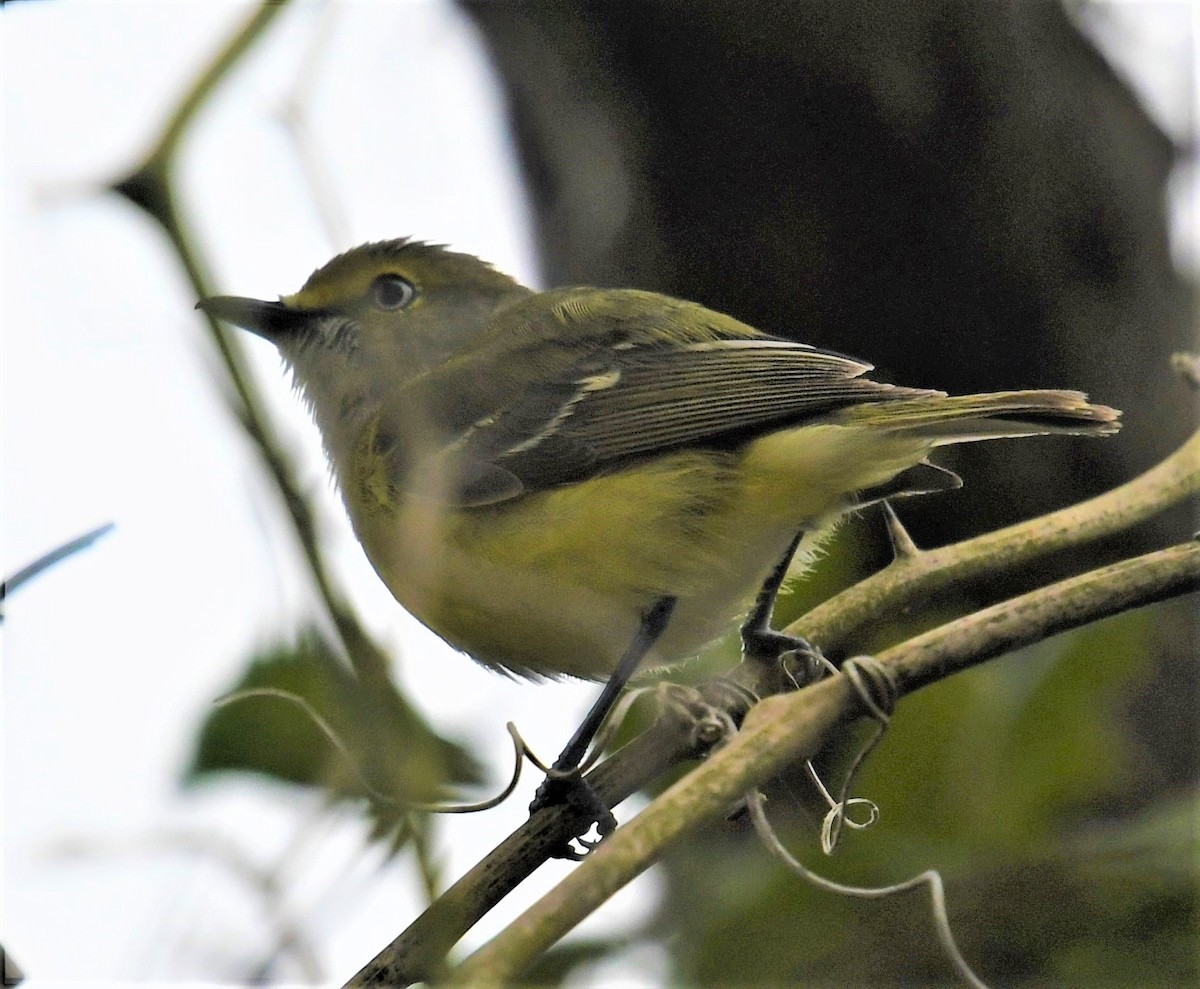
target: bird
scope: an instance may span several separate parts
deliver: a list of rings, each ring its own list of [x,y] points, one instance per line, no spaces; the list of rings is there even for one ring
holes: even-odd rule
[[[816,546],[841,515],[882,499],[947,490],[962,482],[927,459],[939,445],[1055,433],[1102,436],[1118,431],[1120,413],[1073,390],[1018,390],[958,396],[874,380],[867,361],[765,332],[701,304],[649,291],[581,286],[535,291],[473,256],[417,239],[371,242],[338,255],[314,272],[297,292],[274,301],[215,295],[197,304],[206,313],[262,336],[277,347],[316,423],[354,531],[374,569],[402,607],[456,649],[491,669],[522,677],[607,680],[605,691],[555,766],[568,771],[578,760],[615,695],[635,671],[671,667],[741,622],[747,651],[774,654],[797,643],[769,629],[770,609],[782,578],[811,564]]]

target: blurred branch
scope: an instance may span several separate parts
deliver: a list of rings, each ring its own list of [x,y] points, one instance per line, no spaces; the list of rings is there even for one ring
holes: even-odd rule
[[[754,706],[742,734],[615,833],[554,891],[451,975],[455,982],[497,981],[518,973],[538,954],[653,861],[683,831],[722,811],[749,787],[818,750],[835,727],[859,713],[840,676]],[[1014,553],[1026,563],[1043,553],[1120,532],[1195,495],[1200,488],[1200,436],[1198,432],[1167,460],[1110,493],[1056,513],[932,552],[906,550],[885,570],[834,597],[791,627],[831,652],[840,652],[869,617],[925,608],[931,589],[949,584],[933,567],[940,565],[962,578],[1012,569]],[[1200,583],[1200,544],[1190,543],[1105,567],[1026,594],[949,623],[884,652],[878,657],[896,676],[902,694],[1046,636],[1195,589]],[[467,873],[350,981],[349,986],[406,985],[435,976],[450,949],[480,918],[548,858],[550,850],[578,832],[579,821],[562,807],[538,812]],[[609,807],[680,763],[707,751],[690,728],[667,714],[586,777]],[[706,702],[722,706],[737,723],[746,712],[745,695],[727,690],[729,681],[761,698],[788,692],[786,677],[745,660],[726,676],[700,686]]]
[[[96,857],[126,850],[141,853],[161,850],[171,852],[186,851],[212,859],[249,890],[261,905],[265,919],[271,928],[274,947],[271,958],[258,969],[258,982],[279,952],[291,954],[308,982],[319,983],[324,978],[323,969],[315,951],[298,922],[290,916],[276,869],[259,866],[247,852],[232,840],[209,830],[174,828],[151,832],[141,839],[102,840],[87,838],[58,841],[52,850],[56,855]]]
[[[0,943],[0,983],[4,986],[15,986],[21,984],[25,977],[23,972],[12,957],[7,952]]]
[[[62,545],[40,557],[0,583],[0,602],[5,602],[7,595],[55,564],[89,547],[96,541],[113,530],[115,523],[109,522]],[[0,622],[4,613],[0,610]]]
[[[309,187],[327,238],[334,253],[349,246],[350,223],[336,193],[336,186],[309,119],[309,109],[315,95],[324,84],[323,63],[336,29],[336,20],[343,11],[338,4],[328,4],[321,14],[322,22],[311,36],[293,80],[293,84],[278,110],[278,116]]]
[[[191,122],[217,87],[233,69],[287,5],[288,0],[266,0],[240,27],[187,91],[166,123],[158,140],[146,158],[147,162],[158,162],[164,170],[173,160]]]
[[[332,584],[317,540],[317,525],[314,513],[254,386],[241,343],[213,318],[207,317],[208,332],[223,361],[233,390],[228,399],[234,414],[257,449],[284,502],[314,582],[354,668],[364,679],[379,680],[387,677],[387,656],[365,631],[352,610]],[[140,164],[110,188],[147,213],[161,225],[178,256],[198,298],[214,294],[212,280],[178,210],[173,183],[174,168],[183,137],[206,100],[286,6],[286,0],[263,3],[224,46],[183,97],[156,142]]]

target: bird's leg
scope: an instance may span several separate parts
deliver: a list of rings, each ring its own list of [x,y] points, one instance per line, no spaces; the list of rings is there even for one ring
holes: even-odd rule
[[[601,839],[615,829],[616,821],[612,814],[582,777],[581,767],[588,748],[634,672],[666,628],[676,602],[673,596],[659,598],[643,615],[636,634],[599,696],[562,752],[552,765],[550,773],[539,788],[530,807],[531,814],[547,806],[566,804],[592,815],[591,823],[597,824]],[[568,845],[554,854],[558,857],[579,858],[583,856]],[[591,842],[580,842],[590,847]]]
[[[557,772],[565,773],[574,770],[582,763],[588,747],[614,705],[619,695],[641,662],[665,629],[676,602],[675,597],[662,597],[642,617],[637,633],[600,695],[552,767]]]
[[[800,686],[818,679],[822,672],[823,663],[820,651],[805,639],[776,631],[770,627],[776,598],[804,533],[802,529],[790,542],[781,559],[765,580],[756,598],[755,603],[742,626],[741,635],[744,656],[749,659],[767,663],[776,663],[790,657],[800,663],[794,674]]]

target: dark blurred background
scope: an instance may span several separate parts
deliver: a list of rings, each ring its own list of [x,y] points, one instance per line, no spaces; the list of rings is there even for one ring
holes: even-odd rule
[[[639,286],[701,301],[767,331],[869,358],[889,380],[959,392],[1036,386],[1077,388],[1125,411],[1125,431],[1113,442],[1062,439],[958,448],[940,459],[965,476],[963,492],[902,506],[902,516],[922,546],[951,541],[1067,504],[1127,480],[1176,448],[1197,425],[1197,400],[1167,369],[1171,352],[1195,347],[1194,287],[1174,269],[1168,239],[1166,185],[1180,154],[1061,5],[1047,2],[767,2],[581,2],[466,3],[500,72],[534,208],[546,282]],[[862,786],[896,823],[850,839],[836,870],[881,883],[938,863],[949,873],[951,912],[983,977],[1002,985],[1196,985],[1195,933],[1196,603],[1187,600],[1102,624],[909,701]],[[674,853],[659,933],[669,936],[678,977],[685,984],[913,985],[951,983],[916,896],[902,907],[835,903],[763,868],[763,853],[737,828],[716,827]],[[1097,561],[1186,538],[1198,520],[1183,510],[1085,557]],[[846,536],[869,568],[886,560],[877,519]],[[811,836],[811,822],[794,813],[797,840]],[[1031,576],[1041,581],[1064,570],[1053,561]]]

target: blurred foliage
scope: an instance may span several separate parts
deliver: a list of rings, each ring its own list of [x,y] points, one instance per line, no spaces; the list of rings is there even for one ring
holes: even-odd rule
[[[951,924],[968,961],[990,986],[1179,987],[1197,985],[1195,946],[1195,799],[1182,798],[1153,812],[1095,831],[1068,835],[1048,844],[1031,838],[1025,847],[993,860],[982,847],[976,860],[945,869]],[[710,863],[690,910],[674,911],[661,936],[673,938],[678,984],[694,985],[915,986],[959,986],[937,944],[924,891],[881,901],[848,900],[813,890],[792,874],[762,868],[763,851],[750,839],[715,876]],[[901,879],[933,861],[930,845],[897,837],[875,852],[878,868],[872,872],[856,854],[857,862],[815,862],[816,852],[805,857],[825,874],[874,883]]]
[[[366,803],[373,821],[373,837],[401,841],[409,836],[405,817],[412,805],[443,800],[455,787],[479,782],[478,764],[459,746],[437,735],[390,682],[365,682],[354,675],[319,631],[310,628],[301,632],[293,645],[277,645],[255,656],[229,694],[264,689],[278,690],[302,699],[327,723],[345,751],[340,751],[304,707],[284,697],[260,695],[234,699],[209,711],[200,729],[184,782],[192,784],[230,772],[254,773],[282,782],[321,789],[333,799]]]

